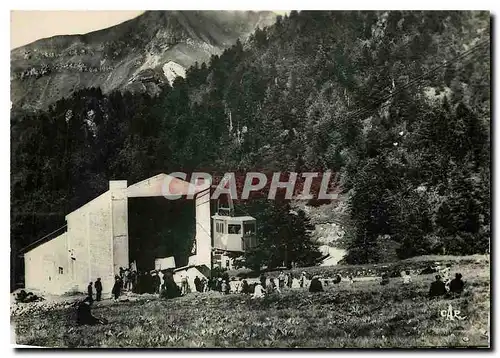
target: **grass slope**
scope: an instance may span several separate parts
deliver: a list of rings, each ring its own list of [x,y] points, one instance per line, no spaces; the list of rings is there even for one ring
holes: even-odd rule
[[[146,299],[136,302],[113,303],[109,301],[102,302],[94,308],[94,315],[105,317],[111,322],[107,326],[77,327],[72,320],[73,310],[65,309],[37,313],[31,316],[12,317],[18,344],[57,347],[235,347],[241,348],[264,347],[270,348],[305,347],[357,347],[361,348],[384,347],[446,347],[489,346],[490,277],[488,260],[456,260],[451,272],[462,272],[466,281],[467,290],[460,298],[431,300],[426,297],[433,275],[416,276],[412,285],[404,287],[399,279],[394,279],[386,286],[381,286],[375,281],[363,281],[326,287],[326,293],[311,294],[305,290],[288,290],[281,294],[275,294],[260,300],[251,300],[249,296],[237,295],[223,296],[214,292],[206,294],[193,294],[173,300]],[[442,317],[439,312],[447,309],[449,304],[467,319],[450,321]]]

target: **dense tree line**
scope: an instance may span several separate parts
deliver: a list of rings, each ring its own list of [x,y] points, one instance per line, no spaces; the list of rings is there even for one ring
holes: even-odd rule
[[[187,71],[186,79],[177,78],[172,86],[165,85],[157,97],[115,92],[105,95],[98,89],[84,90],[58,102],[47,111],[33,114],[13,111],[11,122],[12,134],[11,215],[12,237],[19,248],[64,223],[64,215],[106,190],[108,180],[125,178],[132,183],[162,172],[205,170],[228,171],[317,171],[331,170],[340,173],[342,191],[348,199],[350,222],[347,238],[349,263],[371,262],[384,259],[381,253],[389,247],[401,258],[430,253],[468,254],[487,251],[490,237],[490,94],[489,45],[479,47],[468,56],[456,57],[489,37],[489,14],[480,12],[360,12],[292,11],[289,16],[279,17],[274,26],[256,31],[245,44],[239,42],[219,56],[213,56],[208,64],[196,64]],[[316,249],[309,244],[308,221],[301,213],[291,214],[287,204],[281,203],[255,205],[247,210],[254,216],[266,213],[260,220],[263,239],[258,251],[245,260],[273,266],[294,262],[309,263],[318,255]],[[427,76],[421,76],[445,61],[450,61]],[[288,241],[298,243],[296,247],[284,250]],[[186,239],[179,233],[178,243]]]

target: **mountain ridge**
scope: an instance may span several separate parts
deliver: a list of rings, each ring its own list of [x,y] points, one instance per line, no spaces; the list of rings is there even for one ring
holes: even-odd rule
[[[47,109],[49,105],[64,97],[69,96],[76,91],[88,87],[99,87],[105,92],[116,90],[124,90],[146,92],[153,94],[158,92],[163,84],[171,81],[162,69],[165,64],[172,62],[186,69],[197,62],[201,63],[209,60],[212,55],[217,55],[240,39],[244,40],[248,36],[258,27],[265,27],[274,23],[277,14],[265,11],[260,12],[246,11],[147,11],[137,17],[114,26],[80,35],[60,35],[38,40],[27,45],[11,50],[11,101],[15,107],[31,111]],[[142,71],[154,70],[155,76],[141,76]]]

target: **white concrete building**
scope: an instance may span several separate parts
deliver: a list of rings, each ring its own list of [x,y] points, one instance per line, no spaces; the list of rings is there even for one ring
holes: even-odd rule
[[[114,275],[119,272],[119,268],[128,266],[127,185],[127,181],[111,181],[108,191],[66,216],[67,231],[59,236],[30,250],[24,255],[25,263],[25,285],[27,289],[59,294],[71,291],[85,292],[88,284],[100,277],[103,285],[104,293],[110,292],[114,282]]]

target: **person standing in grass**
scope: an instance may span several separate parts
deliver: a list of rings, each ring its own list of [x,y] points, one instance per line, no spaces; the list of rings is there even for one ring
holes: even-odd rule
[[[102,287],[101,278],[97,278],[97,279],[94,285],[96,292],[96,301],[100,301],[101,299],[102,291]]]
[[[161,292],[161,288],[163,287],[164,283],[164,276],[165,276],[163,272],[160,269],[158,272],[159,283],[159,287],[158,292]]]
[[[269,282],[266,286],[264,290],[266,294],[271,294],[273,292],[274,288],[274,280],[275,279],[271,278],[270,277]]]
[[[152,275],[152,279],[153,289],[155,294],[159,294],[160,292],[161,281],[160,278],[156,272],[155,271]]]
[[[436,279],[433,283],[432,281],[429,292],[429,297],[432,298],[436,297],[443,296],[446,294],[446,288],[444,283],[440,275],[436,275],[435,278]]]
[[[208,282],[208,287],[210,291],[217,291],[217,279],[215,277],[211,277]]]
[[[208,283],[206,278],[204,276],[201,280],[201,284],[202,292],[208,292]]]
[[[284,288],[285,284],[285,276],[283,272],[284,271],[280,271],[280,273],[278,277],[279,287],[280,289]]]
[[[124,275],[125,271],[123,267],[120,267],[119,269],[119,273],[120,281],[122,285],[122,288],[124,288]]]
[[[306,273],[304,272],[302,272],[300,278],[300,287],[304,287],[306,278]]]
[[[251,292],[250,287],[246,279],[245,278],[242,282],[241,289],[241,293],[244,294],[250,294]]]
[[[88,294],[88,296],[92,302],[93,300],[93,289],[92,282],[90,282],[87,288]]]
[[[221,286],[221,293],[223,294],[227,294],[228,288],[228,286],[225,280],[223,280]]]
[[[127,290],[132,291],[133,287],[134,274],[133,273],[132,269],[128,269],[127,272],[127,282],[126,286]]]
[[[308,279],[306,271],[302,272],[300,279],[300,287],[303,288],[307,288],[308,286],[309,281]]]
[[[186,295],[188,293],[189,289],[188,278],[187,276],[183,276],[181,280],[181,287],[182,295]]]
[[[271,277],[269,281],[269,283],[266,289],[266,293],[270,294],[276,291],[276,292],[281,293],[279,286],[276,285],[275,279]]]
[[[112,293],[115,301],[117,301],[120,295],[122,286],[122,282],[120,278],[120,276],[116,275],[115,277],[115,281],[114,285],[112,289]]]
[[[201,281],[199,277],[197,275],[194,280],[194,282],[195,288],[197,292],[202,292],[201,285]]]
[[[240,284],[240,282],[236,280],[235,279],[233,276],[229,282],[229,286],[231,294],[232,293],[238,293]]]
[[[123,278],[122,276],[123,282],[123,290],[128,290],[129,285],[130,273],[129,269],[128,268],[124,268],[123,271]]]
[[[381,280],[380,285],[387,285],[389,282],[389,277],[387,273],[383,273],[381,277]]]

